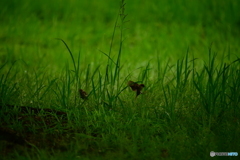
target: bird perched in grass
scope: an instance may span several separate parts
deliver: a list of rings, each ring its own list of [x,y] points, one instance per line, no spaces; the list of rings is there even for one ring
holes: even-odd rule
[[[84,90],[80,89],[79,88],[80,97],[85,100],[87,99],[88,95]]]
[[[142,88],[146,86],[143,84],[138,84],[137,82],[129,81],[128,82],[128,86],[131,87],[132,90],[135,91],[136,91],[136,97],[141,94],[141,90],[144,89]]]

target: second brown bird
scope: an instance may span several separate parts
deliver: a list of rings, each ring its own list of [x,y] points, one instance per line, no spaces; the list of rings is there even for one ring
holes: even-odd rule
[[[128,86],[131,87],[132,90],[135,91],[136,91],[136,97],[141,94],[141,90],[144,89],[142,88],[146,86],[143,84],[138,84],[137,82],[129,81],[128,82]]]
[[[79,93],[81,98],[85,100],[87,99],[88,95],[84,90],[80,89],[79,88]]]

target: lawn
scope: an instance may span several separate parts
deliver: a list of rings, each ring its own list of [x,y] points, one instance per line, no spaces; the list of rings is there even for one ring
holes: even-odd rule
[[[209,159],[211,151],[220,152],[240,152],[239,128],[240,102],[240,37],[240,17],[239,13],[240,2],[233,0],[226,1],[208,0],[164,0],[144,1],[140,2],[136,0],[114,1],[109,0],[99,1],[56,0],[48,1],[13,0],[9,1],[3,0],[0,3],[0,145],[0,156],[4,159],[116,159]],[[227,157],[232,160],[237,157]]]

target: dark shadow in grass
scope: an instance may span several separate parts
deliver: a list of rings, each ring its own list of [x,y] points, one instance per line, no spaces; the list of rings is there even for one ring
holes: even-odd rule
[[[6,109],[14,109],[14,107],[19,108],[21,112],[19,112],[24,114],[28,113],[32,113],[39,114],[41,112],[56,114],[58,116],[67,116],[67,113],[62,111],[58,111],[53,109],[44,108],[42,109],[26,106],[16,106],[12,105],[6,104],[3,106],[4,105],[0,105],[0,109],[4,108],[4,106],[8,108]]]
[[[4,156],[9,155],[15,150],[21,150],[39,148],[43,148],[48,147],[62,151],[67,150],[67,146],[61,144],[66,144],[65,142],[71,139],[66,138],[66,134],[73,134],[73,131],[67,127],[68,120],[66,112],[60,111],[53,109],[41,109],[32,107],[24,106],[16,106],[7,104],[5,105],[0,105],[0,110],[4,116],[0,116],[0,143],[2,144],[0,148],[0,155]],[[16,124],[20,125],[19,130],[18,128]]]

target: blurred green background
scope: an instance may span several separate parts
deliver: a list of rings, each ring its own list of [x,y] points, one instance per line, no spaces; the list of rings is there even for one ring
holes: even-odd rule
[[[54,38],[61,38],[67,43],[76,57],[80,51],[82,65],[93,64],[93,65],[104,64],[108,58],[98,50],[108,53],[112,34],[120,5],[120,1],[106,0],[92,0],[88,1],[80,0],[43,0],[39,1],[25,0],[1,0],[0,5],[0,54],[1,64],[6,61],[23,60],[27,64],[34,67],[37,63],[49,66],[53,69],[59,70],[68,60],[70,64],[70,57],[64,45],[59,41]],[[236,0],[162,0],[141,1],[137,0],[126,0],[126,11],[128,21],[125,25],[124,36],[125,39],[123,48],[122,61],[124,65],[137,67],[143,65],[159,56],[161,60],[175,60],[184,56],[189,48],[189,53],[199,58],[205,59],[208,55],[208,50],[211,45],[213,51],[221,55],[231,54],[233,58],[240,55],[239,51],[240,37],[240,16],[239,11],[240,5],[240,1]],[[119,28],[116,33],[113,49],[113,55],[115,59],[118,52]]]

